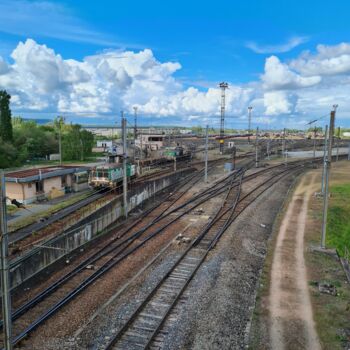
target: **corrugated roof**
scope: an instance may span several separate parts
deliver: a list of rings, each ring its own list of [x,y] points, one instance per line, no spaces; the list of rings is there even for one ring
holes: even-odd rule
[[[39,179],[48,178],[52,177],[57,176],[83,171],[89,169],[87,167],[67,166],[51,166],[49,167],[35,168],[27,169],[6,173],[5,176],[6,181],[13,182],[26,182],[35,181]]]

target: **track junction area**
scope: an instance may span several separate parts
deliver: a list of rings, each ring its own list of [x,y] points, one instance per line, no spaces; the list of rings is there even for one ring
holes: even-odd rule
[[[257,168],[251,154],[237,158],[235,171],[224,172],[224,164],[228,158],[214,160],[209,163],[207,184],[203,180],[204,174],[203,163],[193,164],[191,170],[169,186],[130,213],[128,220],[113,224],[98,238],[65,261],[61,261],[46,273],[40,273],[22,286],[15,287],[13,302],[13,344],[16,349],[126,349],[239,348],[246,346],[259,273],[263,265],[268,238],[275,218],[290,187],[298,176],[307,170],[320,164],[321,159],[263,162]]]

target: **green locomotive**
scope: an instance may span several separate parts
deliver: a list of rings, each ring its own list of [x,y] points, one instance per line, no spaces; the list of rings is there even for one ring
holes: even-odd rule
[[[103,165],[97,166],[90,171],[89,180],[89,185],[95,188],[113,188],[118,186],[123,180],[123,166],[119,164],[105,164]],[[136,177],[136,165],[128,163],[126,168],[127,172],[127,179]]]

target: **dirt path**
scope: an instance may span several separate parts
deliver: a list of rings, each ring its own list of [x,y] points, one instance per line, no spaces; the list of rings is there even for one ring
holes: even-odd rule
[[[304,238],[308,204],[310,197],[315,190],[314,182],[315,180],[315,175],[305,175],[297,187],[289,204],[278,233],[271,271],[271,280],[269,296],[270,314],[270,336],[272,349],[321,349],[320,343],[314,325],[312,308],[309,295],[307,274],[304,257]]]

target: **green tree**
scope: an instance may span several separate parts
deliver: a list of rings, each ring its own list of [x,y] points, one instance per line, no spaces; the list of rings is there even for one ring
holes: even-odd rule
[[[84,129],[80,131],[80,136],[82,147],[83,152],[82,157],[82,159],[84,159],[92,154],[92,149],[94,146],[95,141],[94,140],[94,135],[90,132]]]
[[[14,124],[14,144],[18,151],[18,157],[21,162],[23,162],[29,159],[30,160],[37,158],[46,158],[49,154],[57,152],[58,144],[54,128],[49,126],[45,126],[39,125],[34,121],[24,121],[17,118]]]
[[[10,101],[11,97],[6,91],[7,90],[1,90],[0,93],[0,136],[4,142],[11,142],[13,139],[13,133],[11,119]]]
[[[87,157],[91,155],[94,142],[94,138],[92,133],[86,130],[82,129],[80,125],[76,124],[72,124],[70,125],[64,125],[62,135],[62,151],[64,160],[83,160]]]
[[[17,150],[12,144],[7,142],[3,142],[0,137],[0,168],[2,169],[12,167],[19,165],[19,162],[17,160],[17,154],[18,154]]]

